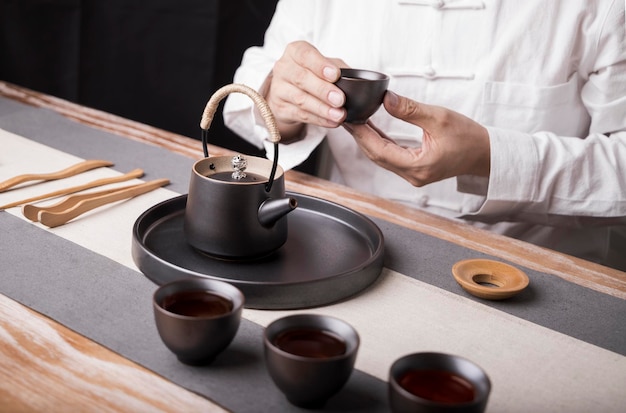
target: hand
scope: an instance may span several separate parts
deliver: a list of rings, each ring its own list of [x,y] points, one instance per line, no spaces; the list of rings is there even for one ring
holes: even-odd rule
[[[283,55],[274,65],[269,83],[265,85],[265,97],[277,121],[283,140],[287,141],[297,136],[305,123],[331,128],[340,126],[346,116],[346,112],[342,107],[345,102],[345,96],[341,90],[333,84],[340,76],[340,67],[348,67],[341,59],[332,59],[324,57],[313,45],[303,41],[296,41],[287,46]]]
[[[490,150],[489,137],[486,128],[461,114],[441,107],[422,104],[388,91],[384,99],[384,108],[393,116],[423,128],[423,137],[422,146],[418,148],[406,148],[398,145],[370,122],[364,125],[344,124],[345,129],[351,133],[360,147],[369,158],[379,165],[401,176],[413,185],[418,187],[448,178],[463,175],[490,176]]]

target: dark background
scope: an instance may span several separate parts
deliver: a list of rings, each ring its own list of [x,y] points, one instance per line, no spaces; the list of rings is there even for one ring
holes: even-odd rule
[[[221,86],[231,83],[244,51],[251,45],[262,45],[264,33],[272,17],[277,0],[0,0],[0,79],[22,86],[200,140],[200,118],[208,99]],[[222,102],[210,130],[210,143],[259,157],[263,153],[224,127],[221,114]],[[316,162],[314,155],[300,170],[312,172]]]

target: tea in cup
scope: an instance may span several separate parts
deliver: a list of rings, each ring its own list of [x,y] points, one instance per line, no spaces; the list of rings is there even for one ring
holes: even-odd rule
[[[393,413],[421,412],[425,413],[446,412],[480,413],[485,411],[491,387],[490,381],[487,375],[479,366],[468,360],[458,356],[441,353],[431,353],[425,352],[407,355],[395,361],[390,369],[388,384],[390,405]]]
[[[244,297],[240,290],[225,282],[200,278],[190,278],[173,281],[159,287],[153,295],[153,309],[158,332],[163,342],[177,357],[182,363],[192,365],[201,365],[209,363],[230,344],[235,336],[240,324],[244,301]]]
[[[314,408],[323,406],[329,398],[336,394],[347,382],[353,370],[360,341],[357,331],[347,323],[334,317],[310,314],[302,314],[289,316],[276,320],[266,327],[264,334],[265,359],[268,371],[273,381],[293,405],[306,408]]]

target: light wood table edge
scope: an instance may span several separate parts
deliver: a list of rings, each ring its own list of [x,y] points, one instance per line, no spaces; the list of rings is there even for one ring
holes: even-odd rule
[[[229,411],[215,402],[180,386],[49,318],[7,297],[0,294],[0,388],[0,411],[13,412],[79,411],[84,412],[98,411],[193,412],[212,412],[221,413]]]
[[[288,190],[322,198],[345,206],[367,215],[383,219],[401,226],[417,231],[539,271],[557,276],[576,284],[626,300],[626,273],[621,271],[540,247],[416,209],[402,204],[364,193],[297,171],[290,171],[286,174]],[[196,159],[203,157],[202,145],[200,141],[94,109],[85,107],[68,101],[5,82],[0,81],[0,95],[37,107],[48,108],[78,122],[135,140],[165,148],[173,152]],[[233,152],[210,144],[209,152],[216,155],[225,155]]]

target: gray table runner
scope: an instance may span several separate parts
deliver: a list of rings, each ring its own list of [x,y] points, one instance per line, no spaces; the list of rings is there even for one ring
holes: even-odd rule
[[[274,411],[300,411],[288,403],[269,379],[262,360],[261,327],[245,319],[232,345],[211,366],[196,368],[181,365],[162,344],[154,326],[150,301],[155,285],[137,272],[4,212],[0,212],[2,274],[0,278],[0,292],[92,339],[180,385],[205,396],[232,410],[239,412]],[[375,218],[385,237],[386,249],[386,267],[433,285],[480,302],[519,317],[626,356],[626,301],[573,284],[556,277],[524,268],[531,279],[529,288],[512,299],[500,302],[487,302],[468,295],[456,283],[450,273],[451,264],[462,259],[488,256]],[[116,170],[123,173],[140,166],[146,171],[145,180],[167,176],[172,182],[169,189],[186,194],[192,160],[157,147],[140,143],[76,123],[52,111],[34,108],[0,97],[0,128],[83,158],[100,158],[114,161]],[[330,401],[323,411],[387,411],[386,382],[356,370],[345,389]],[[118,242],[130,242],[131,233]]]

